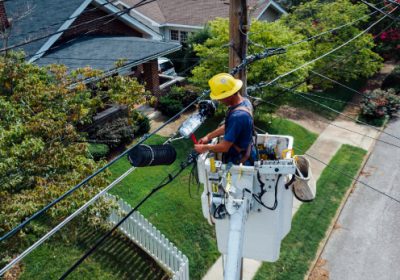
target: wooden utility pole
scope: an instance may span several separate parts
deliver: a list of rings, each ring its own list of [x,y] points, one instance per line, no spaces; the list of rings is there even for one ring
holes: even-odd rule
[[[247,34],[249,27],[247,0],[230,0],[230,39],[229,62],[229,68],[231,69],[236,66],[240,64],[247,54]],[[242,96],[247,96],[247,80],[246,69],[243,69],[235,76],[243,81],[243,86],[241,92]]]

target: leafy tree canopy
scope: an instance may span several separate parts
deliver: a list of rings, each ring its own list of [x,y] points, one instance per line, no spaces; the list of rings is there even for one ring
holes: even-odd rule
[[[228,19],[217,19],[209,23],[211,38],[207,39],[204,44],[195,45],[195,49],[202,62],[192,71],[193,75],[191,82],[206,88],[208,79],[214,75],[221,72],[228,72],[229,40]],[[249,85],[263,81],[268,81],[304,63],[306,58],[310,56],[309,49],[306,42],[305,44],[294,46],[288,49],[286,54],[273,56],[254,63],[248,68],[248,83]],[[263,52],[265,47],[280,47],[290,43],[305,38],[302,35],[292,31],[280,21],[271,23],[260,21],[255,21],[251,24],[249,54]],[[307,75],[307,68],[298,71],[294,75],[299,79],[304,79]],[[294,83],[288,80],[287,85],[291,85]]]
[[[298,6],[287,16],[282,19],[289,28],[308,37],[310,37],[334,28],[354,21],[362,17],[365,17],[357,23],[326,34],[314,40],[310,41],[311,55],[306,59],[310,60],[322,55],[339,46],[357,35],[367,26],[366,23],[371,19],[367,16],[369,12],[367,5],[361,4],[353,4],[347,0],[332,1],[328,3],[315,0],[308,1]],[[373,37],[369,34],[364,34],[347,45],[315,63],[313,70],[319,72],[323,73],[332,78],[338,80],[350,80],[373,75],[381,66],[381,59],[379,55],[373,52],[374,42]],[[313,79],[313,83],[318,83],[326,86],[326,81],[322,81],[318,79]]]
[[[78,132],[77,126],[90,123],[94,114],[109,103],[127,104],[131,111],[134,105],[144,97],[144,89],[136,80],[119,76],[107,78],[93,85],[85,85],[81,79],[98,76],[101,72],[86,68],[69,72],[65,66],[53,65],[44,68],[24,62],[22,53],[13,54],[0,58],[0,199],[0,236],[10,230],[26,217],[31,215],[48,203],[62,194],[105,163],[97,163],[88,156],[88,146],[83,135]],[[59,203],[48,212],[49,217],[57,218],[62,217],[75,210],[107,184],[105,175],[96,177],[86,186],[66,200]],[[71,84],[77,85],[71,88]]]

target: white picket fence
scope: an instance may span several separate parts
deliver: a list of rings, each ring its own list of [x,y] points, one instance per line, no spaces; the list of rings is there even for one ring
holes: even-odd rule
[[[189,280],[189,262],[187,257],[179,250],[158,230],[142,215],[137,211],[132,214],[119,228],[122,233],[123,233],[155,260],[157,263],[171,274],[173,280]],[[129,204],[128,204],[122,200],[118,200],[119,210],[113,210],[109,218],[109,221],[114,224],[118,223],[123,217],[127,213],[132,209]],[[107,193],[106,198],[117,200],[115,196]]]

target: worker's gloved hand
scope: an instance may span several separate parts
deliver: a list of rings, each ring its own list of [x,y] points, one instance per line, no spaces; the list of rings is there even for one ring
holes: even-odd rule
[[[203,137],[197,142],[200,144],[205,144],[209,143],[211,139],[209,139],[209,138],[207,135]]]
[[[204,153],[210,150],[209,149],[209,148],[207,144],[197,144],[195,145],[194,146],[194,150],[199,153],[202,154],[200,153]]]

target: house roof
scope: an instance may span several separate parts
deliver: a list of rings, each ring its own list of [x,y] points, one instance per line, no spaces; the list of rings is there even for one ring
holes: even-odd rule
[[[202,26],[209,21],[219,17],[225,18],[229,16],[229,0],[157,0],[155,1],[137,8],[135,10],[140,13],[161,25],[175,25]],[[275,2],[268,0],[247,0],[250,8],[252,17],[257,18],[263,13],[266,7],[273,3],[275,7],[279,7]],[[121,0],[126,4],[130,6],[137,4],[141,0]]]
[[[175,43],[168,43],[136,37],[108,36],[88,36],[79,39],[67,44],[53,52],[48,53],[35,62],[40,65],[44,65],[56,63],[59,64],[64,64],[71,69],[81,68],[86,66],[107,71],[115,68],[115,62],[120,59],[126,59],[125,65],[131,67],[167,54],[179,50],[182,45]]]
[[[11,31],[8,44],[10,46],[17,44],[55,32],[60,28],[67,18],[68,18],[86,1],[82,0],[39,0],[14,0],[4,2],[6,10],[7,17],[12,19],[11,26]],[[28,44],[20,48],[29,56],[33,55],[39,50],[42,45],[46,43],[49,38],[46,38],[41,40]]]

